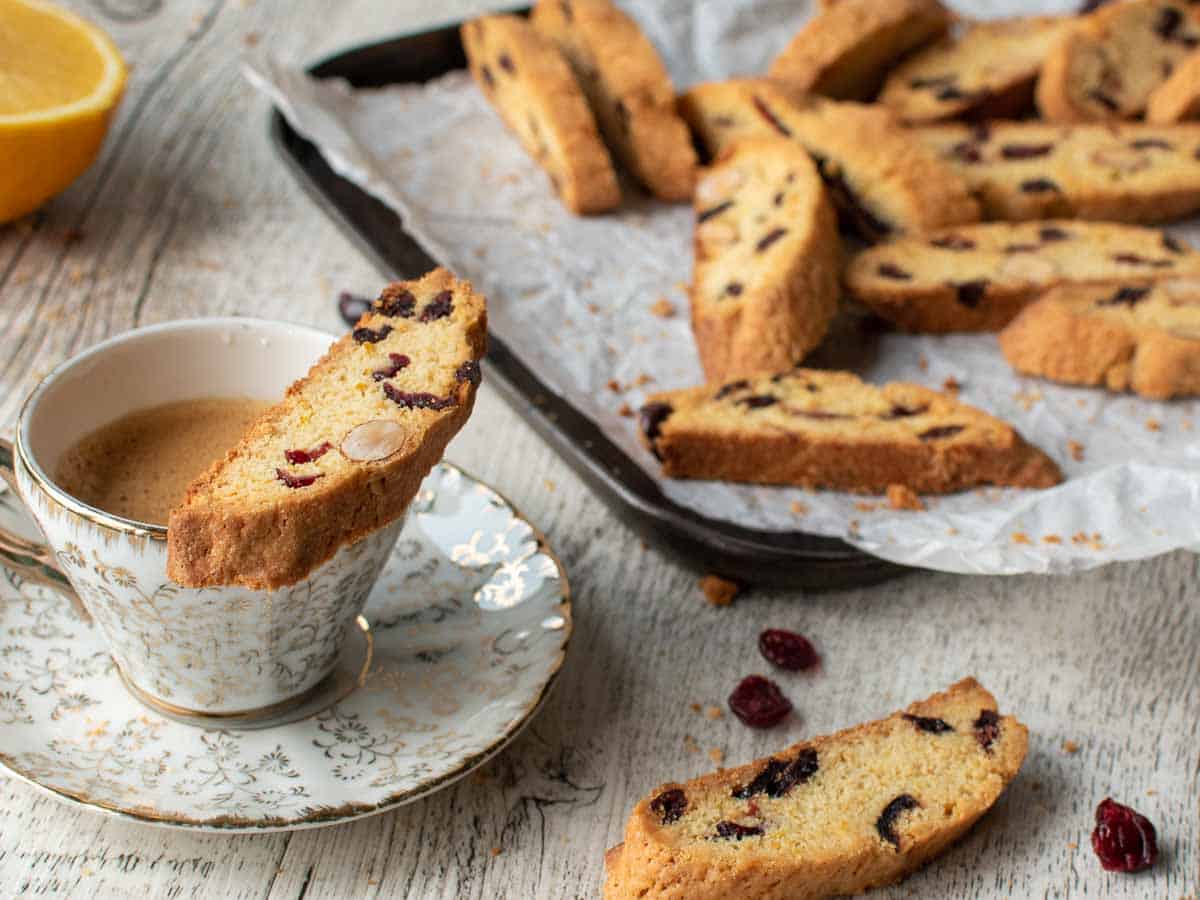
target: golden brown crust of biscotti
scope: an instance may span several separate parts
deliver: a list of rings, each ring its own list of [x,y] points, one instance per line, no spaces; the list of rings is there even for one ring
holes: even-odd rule
[[[184,502],[170,513],[168,529],[168,573],[175,582],[191,587],[237,584],[254,589],[273,589],[299,581],[345,546],[400,517],[422,482],[471,413],[479,376],[478,361],[486,350],[486,299],[440,268],[417,281],[391,285],[351,334],[339,339],[305,377],[290,386],[284,399],[262,415],[229,453],[191,484]],[[365,423],[388,422],[378,458],[365,459],[345,438]],[[313,462],[294,464],[286,459],[285,450],[323,448]],[[378,379],[374,375],[398,362],[388,354],[400,354],[408,358],[396,372]],[[280,473],[297,478],[317,476],[315,481],[291,488]],[[415,301],[404,309],[379,304],[409,296]],[[408,393],[390,399],[387,388]],[[389,327],[382,339],[371,339]]]
[[[810,488],[881,494],[897,483],[920,493],[949,493],[984,484],[1017,487],[1051,487],[1062,479],[1056,464],[1007,424],[948,395],[910,384],[867,385],[851,373],[795,369],[772,376],[661,393],[650,396],[638,415],[644,442],[660,461],[665,476],[750,483],[795,485]]]
[[[835,217],[814,164],[800,145],[780,137],[747,140],[729,149],[713,167],[703,170],[696,191],[695,265],[691,293],[692,327],[706,376],[712,381],[723,381],[747,375],[781,370],[797,363],[822,340],[837,309],[840,286],[841,248]]]
[[[800,97],[769,79],[745,79],[696,85],[680,99],[680,110],[712,157],[734,143],[753,136],[785,136],[798,141],[816,161],[845,226],[871,241],[893,233],[919,233],[950,225],[979,221],[980,208],[969,192],[964,178],[927,148],[889,112],[877,106],[837,102],[815,97]]]
[[[1160,126],[1131,123],[1064,125],[1019,122],[1007,123],[994,122],[977,126],[945,125],[912,129],[931,151],[960,174],[982,204],[985,218],[1013,221],[1055,218],[1077,218],[1097,221],[1148,224],[1167,222],[1188,216],[1200,208],[1200,124]]]
[[[668,202],[689,200],[695,180],[697,160],[688,129],[675,110],[675,93],[666,69],[653,45],[633,20],[608,0],[540,0],[530,17],[535,27],[557,45],[574,69],[607,142],[619,159],[654,195]]]
[[[1118,284],[1131,278],[1157,278],[1200,275],[1200,253],[1155,229],[1104,223],[1052,220],[1043,222],[987,223],[951,229],[918,238],[902,238],[866,249],[851,259],[844,272],[846,290],[881,316],[907,331],[930,333],[997,330],[1008,324],[1022,309],[1048,289],[1061,284],[1097,281]]]
[[[1132,0],[1105,5],[1068,30],[1048,53],[1036,89],[1037,106],[1044,119],[1061,122],[1078,122],[1130,118],[1141,115],[1152,92],[1200,41],[1200,15],[1183,0]]]
[[[1065,286],[1052,290],[1018,316],[999,336],[1000,346],[1010,364],[1019,372],[1070,384],[1102,386],[1114,391],[1131,390],[1147,398],[1160,400],[1200,394],[1200,278],[1146,282],[1133,281],[1116,286],[1110,284]]]
[[[490,15],[471,20],[461,27],[462,41],[470,69],[478,85],[533,158],[544,168],[563,203],[576,214],[600,213],[617,207],[622,198],[614,169],[583,92],[565,58],[551,42],[536,31],[527,21],[512,15]]]
[[[1171,75],[1150,94],[1145,116],[1147,122],[1154,124],[1171,124],[1200,118],[1200,50],[1193,53],[1177,65]]]
[[[802,28],[772,63],[769,73],[771,77],[787,82],[796,90],[842,99],[869,100],[874,97],[888,69],[903,56],[943,35],[950,25],[950,13],[936,0],[842,0],[822,10]]]
[[[976,119],[1017,118],[1032,109],[1034,87],[1045,56],[1071,20],[1057,17],[1030,17],[973,23],[959,36],[946,38],[913,54],[889,73],[879,100],[907,123],[925,123],[960,118]]]
[[[725,900],[824,900],[895,882],[925,864],[960,838],[996,801],[1021,768],[1028,749],[1028,731],[1016,718],[998,715],[995,699],[973,679],[966,679],[890,717],[801,743],[748,765],[714,772],[688,782],[663,784],[634,807],[622,844],[606,853],[605,900]],[[769,768],[796,763],[802,772],[767,790]],[[717,836],[717,821],[763,829],[738,839]]]

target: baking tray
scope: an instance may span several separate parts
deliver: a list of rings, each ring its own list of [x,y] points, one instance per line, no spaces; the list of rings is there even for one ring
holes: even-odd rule
[[[668,499],[649,476],[591,420],[549,388],[499,339],[490,335],[486,370],[487,380],[625,522],[647,540],[703,572],[715,573],[751,585],[799,587],[814,590],[869,585],[910,570],[867,554],[840,540],[795,532],[784,533],[751,529],[705,517]],[[389,278],[414,278],[437,265],[404,230],[398,214],[331,170],[315,146],[298,134],[275,108],[270,123],[271,139],[290,170],[315,201]],[[466,65],[456,23],[348,49],[311,66],[307,72],[317,78],[343,78],[355,87],[378,87],[397,83],[426,81]]]

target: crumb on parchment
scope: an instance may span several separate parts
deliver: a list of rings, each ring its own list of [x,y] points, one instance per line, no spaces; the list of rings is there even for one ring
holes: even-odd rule
[[[892,510],[921,511],[925,509],[925,505],[919,496],[908,486],[901,484],[889,484],[886,493],[888,504]]]
[[[1067,450],[1072,459],[1077,462],[1083,462],[1085,458],[1085,445],[1075,440],[1069,440],[1067,443]]]

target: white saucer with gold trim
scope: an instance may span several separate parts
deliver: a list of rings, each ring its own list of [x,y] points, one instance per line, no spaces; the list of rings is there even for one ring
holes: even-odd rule
[[[415,800],[463,776],[505,746],[535,714],[561,668],[571,631],[569,588],[562,568],[538,531],[494,490],[444,462],[425,480],[389,562],[364,611],[373,655],[360,684],[339,702],[302,721],[256,731],[207,730],[168,719],[141,705],[124,687],[102,639],[60,594],[0,567],[0,766],[64,800],[134,821],[215,832],[253,832],[318,827],[372,814]]]

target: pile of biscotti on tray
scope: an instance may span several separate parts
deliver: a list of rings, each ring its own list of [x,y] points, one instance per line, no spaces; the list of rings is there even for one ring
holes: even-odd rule
[[[1200,8],[1181,0],[1092,1],[1077,16],[969,21],[935,0],[828,0],[772,61],[729,81],[698,84],[678,95],[656,50],[633,19],[607,0],[539,0],[529,18],[489,15],[464,24],[461,35],[474,79],[574,213],[599,214],[621,205],[617,163],[657,198],[695,207],[691,321],[708,384],[652,396],[640,412],[641,434],[667,475],[868,492],[952,492],[983,483],[1041,489],[1062,480],[1056,463],[1005,423],[948,395],[901,383],[872,387],[849,373],[803,369],[805,358],[822,344],[840,307],[857,302],[901,330],[922,333],[997,331],[1005,357],[1019,373],[1164,399],[1200,393],[1200,253],[1154,226],[1200,211]]]

